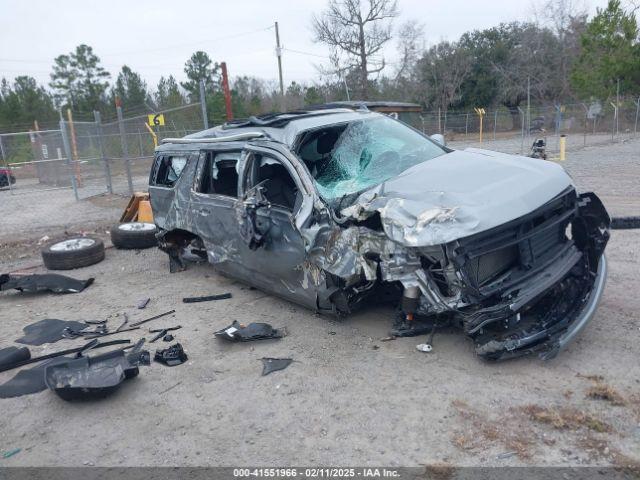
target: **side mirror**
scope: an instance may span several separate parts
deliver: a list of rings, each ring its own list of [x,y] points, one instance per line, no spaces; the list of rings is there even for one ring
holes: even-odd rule
[[[446,146],[446,141],[444,135],[440,134],[434,134],[430,136],[431,139],[443,146]]]

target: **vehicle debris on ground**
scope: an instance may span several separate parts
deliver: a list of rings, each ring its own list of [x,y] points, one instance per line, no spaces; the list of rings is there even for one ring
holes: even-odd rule
[[[262,376],[268,375],[273,372],[286,369],[294,360],[290,358],[268,358],[266,357],[261,359],[263,365]]]
[[[82,322],[61,320],[57,319],[44,319],[23,327],[24,336],[15,341],[18,343],[35,346],[56,342],[69,337],[69,332],[81,331],[89,326]]]
[[[93,284],[95,278],[90,278],[86,280],[78,280],[67,276],[56,274],[30,274],[26,275],[6,274],[0,274],[0,291],[5,291],[13,289],[23,292],[27,292],[32,293],[49,291],[55,293],[77,293],[81,292],[89,286]]]
[[[168,332],[170,331],[174,331],[178,330],[182,328],[182,326],[178,325],[179,326],[161,328],[159,329],[151,329],[150,328],[149,333],[156,333],[156,334],[150,341],[150,343],[153,343],[159,339],[164,337],[167,336]]]
[[[232,293],[224,293],[220,294],[206,296],[194,297],[187,297],[182,299],[183,303],[196,303],[210,301],[214,301],[232,298]]]
[[[243,325],[237,321],[233,321],[231,325],[214,333],[215,337],[225,340],[235,342],[245,342],[258,340],[275,339],[283,338],[286,334],[286,330],[283,328],[279,329],[273,328],[269,323],[251,323],[247,325]]]
[[[170,366],[176,366],[181,364],[187,361],[188,357],[180,343],[175,344],[165,349],[161,349],[157,350],[154,356],[154,360],[165,365]]]
[[[140,339],[128,353],[123,349],[119,349],[91,357],[84,356],[76,359],[69,359],[45,367],[44,376],[46,386],[64,400],[87,400],[101,398],[111,394],[126,380],[134,378],[139,374],[139,365],[150,365],[150,353],[142,348],[145,339]]]

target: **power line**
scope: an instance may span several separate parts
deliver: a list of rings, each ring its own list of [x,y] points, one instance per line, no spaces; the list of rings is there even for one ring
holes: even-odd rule
[[[308,52],[292,49],[287,48],[282,46],[282,50],[287,51],[293,53],[310,56],[327,59],[330,59],[331,57],[323,55]]]
[[[151,49],[135,50],[129,50],[102,54],[101,57],[108,57],[119,56],[127,54],[148,53],[158,51],[165,51],[169,49],[183,48],[208,43],[245,36],[269,30],[274,28],[274,24],[270,26],[250,31],[238,33],[220,37],[212,38],[196,42],[192,42],[183,44],[175,44]],[[20,59],[0,58],[0,61],[4,62],[23,63],[43,63],[50,64],[54,60],[32,59]]]

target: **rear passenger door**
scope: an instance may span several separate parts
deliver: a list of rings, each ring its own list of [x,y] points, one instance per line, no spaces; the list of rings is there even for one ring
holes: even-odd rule
[[[226,151],[214,150],[202,150],[199,155],[198,164],[191,193],[191,208],[194,220],[194,233],[204,241],[209,261],[222,270],[237,275],[244,276],[239,262],[238,243],[238,226],[235,213],[236,205],[238,201],[239,175],[241,151],[237,150]]]
[[[180,210],[188,207],[188,199],[179,199],[179,202],[174,201],[178,184],[188,163],[190,152],[172,153],[161,152],[156,155],[150,175],[149,184],[149,192],[155,223],[161,228],[165,229],[168,220],[175,218],[176,209]],[[186,200],[187,204],[182,206],[183,200]]]

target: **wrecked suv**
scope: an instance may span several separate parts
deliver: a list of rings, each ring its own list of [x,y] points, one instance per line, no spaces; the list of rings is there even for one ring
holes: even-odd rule
[[[149,190],[161,248],[169,254],[171,271],[183,268],[187,256],[207,258],[220,272],[320,312],[345,314],[375,302],[391,302],[399,308],[392,332],[396,336],[421,334],[443,326],[458,326],[472,339],[477,353],[487,359],[502,359],[534,353],[549,359],[571,340],[593,316],[603,292],[606,274],[604,251],[609,235],[610,219],[600,200],[592,193],[578,194],[570,178],[558,164],[478,149],[452,150],[389,116],[363,110],[327,109],[266,115],[233,122],[179,139],[167,139],[156,149]]]

